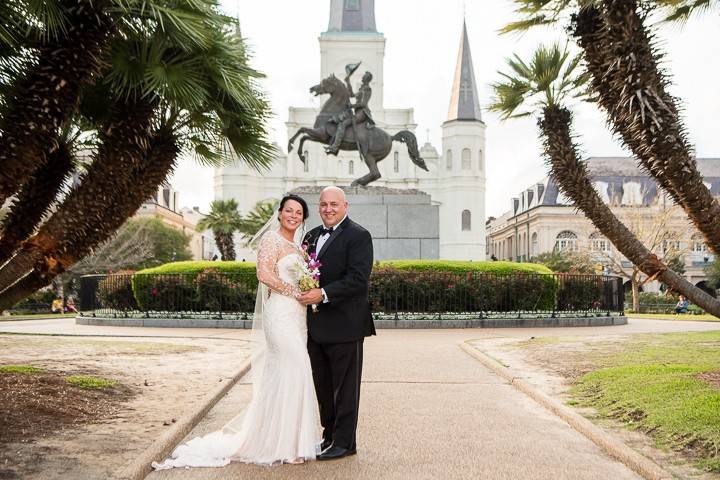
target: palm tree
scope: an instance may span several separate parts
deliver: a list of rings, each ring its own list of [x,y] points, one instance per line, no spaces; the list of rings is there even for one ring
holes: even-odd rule
[[[679,113],[679,102],[666,91],[670,80],[658,65],[661,55],[651,32],[645,26],[646,13],[641,13],[650,3],[643,3],[642,7],[634,0],[516,0],[522,20],[507,25],[502,31],[524,30],[536,25],[551,24],[565,17],[568,10],[572,11],[572,34],[584,52],[584,58],[591,76],[590,87],[601,107],[606,111],[611,128],[631,150],[641,164],[685,211],[698,230],[703,234],[709,247],[720,255],[720,222],[715,221],[720,215],[720,204],[704,184],[691,151]],[[655,7],[666,7],[670,4],[692,10],[711,3],[705,0],[656,0]]]
[[[201,231],[206,230],[212,230],[214,235],[216,244],[221,254],[223,260],[232,261],[236,259],[236,254],[234,246],[233,234],[241,228],[242,224],[242,217],[238,210],[238,204],[234,199],[228,200],[216,200],[211,203],[210,213],[197,224],[197,229]]]
[[[584,96],[588,73],[582,71],[580,56],[571,56],[567,49],[555,45],[548,48],[540,46],[528,64],[516,55],[506,61],[512,73],[500,73],[504,80],[493,84],[495,97],[489,109],[500,113],[503,119],[530,115],[536,112],[545,154],[553,177],[562,191],[614,245],[620,253],[636,265],[650,278],[657,278],[684,295],[706,310],[716,315],[720,314],[720,302],[690,283],[665,265],[633,235],[631,231],[617,218],[596,192],[589,176],[586,164],[582,162],[572,132],[572,112],[564,105],[568,98],[580,98]],[[523,112],[517,112],[526,104],[529,108]]]
[[[56,138],[62,125],[66,123],[75,110],[81,91],[99,72],[111,40],[118,35],[124,39],[153,24],[159,25],[165,35],[189,45],[203,42],[211,25],[204,20],[215,4],[214,0],[180,0],[171,2],[167,0],[14,0],[0,5],[0,132],[0,162],[3,166],[0,176],[0,204],[16,192],[40,166],[46,163],[57,146]]]
[[[238,229],[239,233],[247,240],[253,237],[268,221],[276,213],[279,201],[275,200],[263,201],[257,203],[250,212],[249,212],[241,219],[241,223]]]
[[[235,158],[260,168],[269,163],[274,148],[265,141],[264,119],[269,111],[263,95],[259,93],[253,81],[259,74],[250,68],[242,41],[231,33],[230,19],[215,14],[207,21],[214,25],[205,47],[183,48],[153,31],[145,39],[123,39],[113,47],[114,62],[97,88],[116,100],[111,117],[98,132],[99,147],[89,168],[55,213],[8,263],[0,269],[0,290],[26,291],[62,272],[107,238],[146,200],[172,169],[179,155],[184,152],[191,153],[207,164],[218,164]],[[153,148],[154,140],[170,147]],[[4,291],[0,296],[0,304],[7,305]]]
[[[75,165],[75,143],[78,138],[66,129],[64,134],[60,137],[57,147],[22,187],[13,200],[6,217],[0,221],[0,266],[7,261],[26,238],[33,233],[36,227],[49,212],[51,207],[61,192],[62,188],[69,179]]]
[[[2,7],[3,17],[15,20],[6,25],[4,47],[18,46],[16,42],[26,35],[24,31],[32,25],[34,20],[44,22],[43,32],[32,53],[24,53],[25,57],[33,57],[32,67],[16,62],[3,62],[3,74],[15,77],[15,82],[9,81],[4,91],[0,114],[0,163],[3,167],[0,176],[0,204],[16,192],[28,177],[56,148],[56,134],[60,127],[72,113],[82,87],[99,69],[99,60],[114,27],[110,14],[106,10],[110,0],[50,0],[46,2],[10,2]]]

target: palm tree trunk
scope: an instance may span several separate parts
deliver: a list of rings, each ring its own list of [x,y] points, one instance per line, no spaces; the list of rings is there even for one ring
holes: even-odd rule
[[[0,269],[0,293],[34,268],[47,272],[61,273],[79,259],[71,247],[73,243],[84,243],[88,237],[96,236],[107,230],[103,216],[108,207],[133,191],[134,176],[130,174],[145,158],[154,105],[144,100],[114,106],[110,121],[100,132],[100,145],[91,166],[82,177],[79,185],[71,191],[59,207],[34,236],[24,242],[22,249]]]
[[[81,87],[97,73],[100,67],[100,56],[114,30],[114,24],[109,14],[103,11],[107,0],[58,0],[68,18],[68,27],[65,35],[40,47],[37,61],[26,75],[16,81],[5,96],[7,102],[0,115],[0,205],[18,190],[36,168],[48,159],[48,155],[57,148],[57,137],[59,128],[76,106]]]
[[[633,312],[640,313],[639,286],[639,272],[636,266],[633,269],[633,273],[631,276],[632,301]]]
[[[217,246],[220,251],[223,261],[234,261],[236,258],[236,254],[234,246],[233,235],[231,234],[218,232],[214,233],[215,241]]]
[[[579,160],[579,155],[571,134],[572,115],[569,110],[556,106],[545,107],[539,125],[542,133],[544,150],[550,164],[553,177],[563,191],[573,202],[612,243],[622,254],[648,276],[657,278],[667,285],[688,297],[691,301],[710,313],[720,317],[720,302],[692,284],[666,266],[634,236],[632,232],[617,218],[602,200],[594,188],[585,164]]]
[[[8,214],[2,223],[2,229],[0,233],[0,265],[4,264],[19,247],[22,242],[35,231],[44,216],[48,213],[49,209],[72,170],[73,164],[72,154],[67,144],[61,143],[56,150],[49,155],[47,162],[40,167],[29,181],[23,185],[12,205]]]
[[[720,255],[720,204],[704,184],[686,137],[685,129],[680,118],[677,100],[666,91],[670,81],[658,65],[661,55],[653,44],[653,36],[644,27],[644,15],[640,14],[636,0],[604,0],[600,8],[584,8],[575,18],[573,33],[584,52],[591,78],[591,88],[597,95],[599,105],[607,112],[610,126],[623,140],[644,167],[685,211],[695,226],[704,236],[710,249]]]
[[[16,304],[26,298],[33,293],[43,287],[47,286],[51,281],[46,280],[38,271],[31,271],[28,275],[23,278],[6,290],[0,295],[0,312],[11,308]]]
[[[145,160],[132,169],[129,175],[130,181],[134,186],[133,190],[122,192],[115,201],[107,203],[101,215],[101,222],[105,228],[101,229],[95,228],[91,224],[85,227],[95,233],[82,238],[74,237],[70,231],[66,233],[67,238],[64,242],[68,250],[74,252],[75,262],[90,253],[92,249],[110,237],[152,194],[171,172],[180,153],[172,128],[162,128],[153,135]],[[61,269],[49,269],[42,263],[40,267],[36,267],[26,276],[0,294],[0,311],[9,308],[38,289],[49,284],[58,274],[62,273]]]

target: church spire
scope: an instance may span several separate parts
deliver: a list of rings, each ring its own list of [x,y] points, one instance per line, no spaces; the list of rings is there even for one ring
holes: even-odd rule
[[[377,32],[375,22],[374,0],[331,0],[330,19],[329,18],[328,32]]]
[[[463,27],[451,95],[448,117],[447,121],[458,120],[474,120],[481,121],[481,115],[472,59],[469,44],[465,21],[463,18]]]

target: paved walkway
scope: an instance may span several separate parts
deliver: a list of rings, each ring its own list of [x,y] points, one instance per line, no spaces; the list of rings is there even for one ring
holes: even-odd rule
[[[357,456],[331,462],[314,462],[300,466],[287,465],[271,468],[234,464],[222,469],[175,470],[151,473],[146,480],[203,479],[308,479],[312,478],[355,479],[594,479],[634,479],[639,478],[623,465],[609,458],[594,444],[499,377],[489,371],[459,348],[458,343],[473,336],[467,331],[395,331],[382,330],[379,336],[366,341],[365,371],[362,395]],[[250,394],[250,385],[238,385],[222,400],[189,437],[201,435],[218,428],[247,404]]]
[[[636,475],[623,465],[611,459],[590,441],[462,351],[458,345],[465,340],[501,336],[555,336],[701,330],[718,330],[720,325],[704,322],[675,322],[632,319],[627,326],[551,329],[437,330],[379,330],[379,336],[367,339],[357,456],[333,462],[313,462],[303,465],[271,468],[234,464],[222,469],[173,470],[149,474],[147,480],[204,479],[346,479],[466,479],[638,479]],[[207,337],[235,340],[248,338],[245,330],[135,328],[78,326],[66,319],[2,322],[0,332],[76,335]],[[231,390],[193,431],[190,438],[217,429],[245,407],[250,397],[250,386],[242,383]]]

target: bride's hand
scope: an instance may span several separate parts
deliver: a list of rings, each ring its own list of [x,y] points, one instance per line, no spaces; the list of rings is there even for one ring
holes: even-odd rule
[[[322,292],[320,288],[315,288],[302,293],[303,294],[297,299],[301,303],[305,305],[318,304],[322,302]]]

